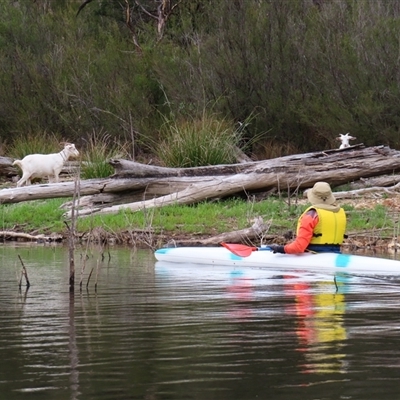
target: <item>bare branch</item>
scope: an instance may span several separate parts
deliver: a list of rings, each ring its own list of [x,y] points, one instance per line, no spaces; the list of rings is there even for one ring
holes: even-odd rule
[[[94,0],[87,0],[83,2],[80,6],[77,12],[76,16],[78,16],[82,9],[88,4]]]
[[[157,19],[158,19],[158,17],[152,14],[145,9],[139,2],[139,1],[136,0],[136,4],[140,7],[145,14],[152,18]]]
[[[142,50],[141,47],[139,44],[137,36],[136,30],[132,23],[130,6],[128,0],[125,0],[126,7],[125,11],[126,15],[126,24],[128,28],[131,32],[132,34],[132,38],[133,42],[137,49],[141,54]]]
[[[171,6],[171,0],[160,0],[160,3],[157,8],[157,15],[155,15],[146,10],[140,2],[136,0],[136,4],[140,7],[143,12],[150,17],[157,20],[157,25],[158,41],[160,41],[163,37],[164,32],[166,24],[169,18],[173,12],[183,0],[180,0],[176,3]]]

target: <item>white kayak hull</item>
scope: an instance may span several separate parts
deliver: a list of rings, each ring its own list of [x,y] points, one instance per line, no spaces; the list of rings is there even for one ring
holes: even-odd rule
[[[177,247],[175,248],[162,248],[155,251],[155,256],[158,261],[163,261],[173,263],[196,264],[208,265],[248,267],[271,268],[284,268],[282,267],[309,269],[345,271],[357,271],[370,272],[375,274],[384,273],[392,273],[396,274],[400,273],[400,261],[382,258],[347,254],[325,253],[306,253],[294,255],[273,253],[267,250],[253,251],[248,257],[241,257],[234,254],[224,247]]]

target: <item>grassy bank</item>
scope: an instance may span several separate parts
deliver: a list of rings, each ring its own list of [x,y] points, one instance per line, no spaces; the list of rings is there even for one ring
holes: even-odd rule
[[[121,242],[137,243],[144,242],[151,246],[161,245],[172,239],[206,237],[250,227],[256,217],[262,217],[264,221],[273,220],[268,234],[281,236],[290,231],[295,231],[297,219],[307,205],[303,200],[289,203],[286,198],[270,197],[267,201],[247,201],[240,199],[233,199],[215,202],[205,202],[191,206],[169,206],[157,209],[148,209],[138,212],[132,212],[125,210],[113,215],[97,215],[79,218],[76,226],[79,237],[89,237],[94,231],[98,235],[100,230],[103,237],[112,237]],[[68,200],[64,199],[50,199],[52,200],[35,201],[6,205],[1,207],[1,229],[34,234],[48,234],[57,233],[66,236],[67,230],[63,216],[64,210],[60,207]],[[355,240],[361,244],[376,243],[380,240],[388,241],[398,236],[398,217],[391,207],[383,202],[361,200],[357,202],[342,202],[348,216],[348,232],[350,240]]]

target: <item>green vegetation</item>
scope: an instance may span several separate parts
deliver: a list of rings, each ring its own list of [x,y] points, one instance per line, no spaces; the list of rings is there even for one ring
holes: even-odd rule
[[[102,132],[133,159],[146,161],[167,150],[163,146],[185,141],[179,161],[165,155],[164,162],[207,163],[209,158],[194,154],[181,157],[191,145],[189,139],[204,131],[197,126],[203,115],[218,115],[218,121],[228,125],[211,131],[223,141],[231,134],[230,144],[237,144],[236,127],[253,116],[241,137],[240,144],[252,144],[245,149],[248,154],[259,159],[287,154],[337,147],[336,135],[349,132],[366,145],[384,144],[399,148],[400,82],[397,57],[399,44],[400,10],[396,1],[378,0],[338,0],[315,2],[307,0],[187,1],[167,0],[161,3],[174,10],[157,28],[154,1],[142,0],[139,7],[136,1],[91,1],[76,15],[82,1],[51,0],[17,1],[0,0],[0,88],[0,141],[4,155],[8,155],[15,138],[55,136],[61,141],[73,141],[81,152],[90,142],[91,132]]]
[[[44,133],[45,134],[36,134],[20,135],[14,139],[11,146],[9,146],[9,155],[17,159],[21,159],[30,154],[38,154],[57,153],[61,151],[63,146],[60,143],[60,139],[56,135]]]
[[[235,131],[233,124],[217,117],[202,116],[201,120],[185,120],[180,123],[173,120],[165,122],[165,127],[162,131],[163,140],[158,148],[158,156],[163,163],[171,167],[193,167],[205,165],[231,164],[236,162],[234,154],[234,146],[240,148],[240,132]]]
[[[345,207],[348,217],[350,221],[350,227],[352,231],[372,230],[377,229],[394,229],[399,221],[393,219],[388,212],[387,208],[381,205],[376,205],[373,209],[367,210],[356,210],[352,207]]]
[[[349,132],[366,145],[386,144],[400,149],[400,78],[398,63],[400,8],[396,1],[376,0],[337,0],[318,2],[306,0],[187,1],[167,0],[161,3],[175,10],[160,24],[156,25],[153,0],[116,2],[92,0],[76,14],[83,1],[52,0],[0,0],[0,143],[1,155],[22,158],[25,154],[59,152],[63,141],[74,142],[81,154],[81,175],[83,179],[108,176],[114,172],[107,162],[111,158],[124,158],[169,166],[184,167],[234,162],[237,147],[255,159],[266,159],[283,155],[338,147],[337,134]],[[270,231],[280,233],[294,228],[302,207],[274,198],[263,202],[232,200],[188,206],[171,207],[134,213],[123,211],[116,215],[81,218],[77,227],[82,233],[100,225],[111,233],[122,230],[151,228],[157,233],[205,234],[209,235],[248,227],[256,216],[274,220]],[[62,199],[2,206],[2,224],[4,229],[18,228],[27,231],[64,231]],[[397,229],[385,207],[361,211],[348,206],[349,230]]]
[[[9,230],[11,229],[23,232],[37,232],[41,233],[48,232],[64,232],[64,226],[62,216],[62,210],[58,207],[65,202],[65,199],[50,199],[52,200],[29,201],[20,203],[4,205],[1,207],[0,218],[3,230]]]
[[[93,133],[88,140],[83,153],[83,162],[81,165],[81,173],[80,175],[82,179],[103,178],[110,176],[114,173],[114,168],[107,162],[113,158],[128,158],[127,152],[122,144],[113,141],[109,134],[97,134]],[[128,145],[125,146],[127,149]]]
[[[257,202],[234,199],[216,202],[204,202],[191,206],[182,206],[178,205],[133,212],[125,210],[113,215],[96,215],[78,219],[77,232],[86,233],[97,227],[101,227],[110,235],[118,238],[121,233],[139,230],[148,231],[152,235],[163,234],[167,240],[182,236],[190,238],[196,235],[211,236],[250,227],[256,217],[262,217],[265,222],[271,219],[272,223],[269,234],[284,235],[288,230],[295,231],[298,217],[306,207],[305,205],[293,205],[289,207],[285,199],[271,198],[264,201]],[[15,229],[19,231],[49,234],[53,232],[66,234],[66,228],[63,217],[64,210],[60,206],[67,200],[59,199],[41,201],[34,201],[9,205],[3,205],[1,209],[1,221],[3,230]],[[349,205],[344,206],[348,215],[348,232],[354,233],[373,232],[378,236],[386,238],[391,237],[398,228],[398,222],[391,217],[388,209],[378,204],[374,209],[357,209]]]

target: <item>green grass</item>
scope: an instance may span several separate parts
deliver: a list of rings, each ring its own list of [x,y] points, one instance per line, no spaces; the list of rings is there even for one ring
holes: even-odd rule
[[[38,233],[55,232],[64,232],[65,225],[62,218],[63,210],[58,207],[66,201],[65,199],[51,199],[49,200],[45,200],[29,201],[21,203],[2,205],[0,215],[1,226],[3,230],[14,229],[18,231],[27,232],[37,231]]]
[[[121,210],[118,214],[106,215],[95,215],[78,219],[77,230],[81,232],[86,232],[97,226],[101,226],[106,230],[113,233],[127,229],[145,229],[151,227],[156,233],[167,232],[176,232],[184,234],[216,234],[246,228],[252,225],[255,217],[261,216],[265,221],[273,217],[280,226],[290,228],[297,216],[296,212],[289,212],[282,204],[281,200],[272,200],[256,203],[235,199],[218,202],[203,202],[196,205],[183,206],[175,205],[154,209],[148,209],[136,212],[132,212],[128,210]],[[64,210],[59,207],[68,199],[53,199],[42,201],[34,201],[8,205],[3,205],[1,213],[1,221],[3,229],[10,229],[16,226],[20,230],[27,232],[34,230],[40,232],[64,232],[65,228],[63,216]]]
[[[63,146],[58,135],[45,133],[30,133],[27,135],[21,135],[14,138],[12,144],[9,149],[9,154],[17,159],[21,159],[29,154],[42,154],[57,153],[61,151]]]
[[[277,198],[270,198],[269,200],[258,202],[247,201],[240,199],[230,199],[225,201],[211,202],[203,202],[196,205],[181,206],[175,205],[133,212],[126,210],[121,210],[118,214],[88,216],[79,218],[77,222],[77,231],[81,233],[89,232],[96,227],[101,227],[111,234],[116,234],[126,231],[151,229],[153,233],[169,236],[180,235],[207,235],[211,236],[221,233],[233,231],[250,227],[256,217],[262,217],[265,222],[271,219],[272,223],[269,233],[280,235],[289,230],[295,231],[298,217],[306,207],[294,205],[289,207],[285,201]],[[0,215],[3,230],[14,229],[22,232],[49,233],[53,232],[66,234],[66,228],[63,217],[64,211],[60,206],[69,199],[52,199],[48,200],[33,201],[2,206]],[[348,216],[348,232],[356,232],[384,230],[389,234],[395,230],[397,223],[384,206],[379,205],[372,209],[366,209],[358,210],[351,206],[344,205]]]
[[[348,220],[348,224],[351,229],[355,231],[364,230],[394,228],[395,222],[388,212],[388,211],[384,206],[380,205],[376,205],[372,210],[365,209],[361,210],[358,210],[353,207],[344,207],[346,211]]]
[[[128,145],[125,143],[115,142],[111,135],[102,132],[96,133],[94,132],[86,142],[86,146],[83,152],[83,162],[81,166],[81,179],[104,178],[114,174],[114,168],[107,162],[113,158],[128,158],[128,150],[127,152]]]
[[[235,162],[235,158],[234,147],[239,145],[241,134],[234,126],[233,122],[213,116],[203,115],[201,120],[186,121],[166,120],[160,136],[164,139],[157,147],[157,155],[164,164],[170,167],[194,167],[207,165],[230,164]]]

